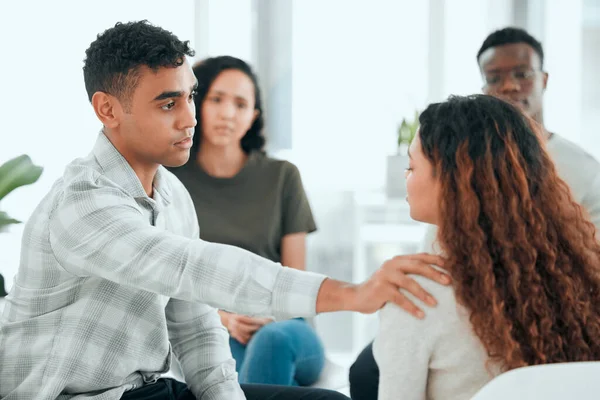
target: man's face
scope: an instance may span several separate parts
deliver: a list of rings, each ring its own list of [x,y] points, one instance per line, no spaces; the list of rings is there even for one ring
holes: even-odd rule
[[[483,93],[496,96],[509,101],[522,108],[530,116],[539,122],[542,122],[543,94],[547,84],[548,74],[541,70],[541,60],[536,51],[526,43],[516,43],[492,47],[483,52],[479,59],[479,64],[484,80]]]
[[[196,126],[194,99],[197,82],[189,64],[186,60],[180,67],[164,67],[155,72],[146,67],[141,67],[138,82],[130,100],[130,106],[126,108],[121,108],[118,118],[118,133],[120,137],[120,151],[132,166],[154,166],[158,164],[173,167],[182,165],[188,160],[195,124]]]

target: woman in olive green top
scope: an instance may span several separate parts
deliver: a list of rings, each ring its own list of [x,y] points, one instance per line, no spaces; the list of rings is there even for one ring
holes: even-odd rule
[[[265,141],[262,133],[263,117],[260,93],[255,74],[244,61],[228,56],[207,59],[195,65],[194,70],[198,83],[196,102],[197,124],[190,160],[185,166],[172,170],[188,189],[194,201],[202,240],[238,246],[291,268],[305,269],[305,246],[306,234],[317,230],[298,170],[292,163],[270,158],[262,151]],[[303,319],[274,322],[270,319],[249,317],[220,311],[222,322],[231,334],[230,343],[241,383],[253,383],[308,386],[318,379],[324,364],[324,349],[316,333]]]

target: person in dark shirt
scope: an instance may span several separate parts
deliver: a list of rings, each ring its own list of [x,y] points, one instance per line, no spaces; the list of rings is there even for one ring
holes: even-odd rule
[[[200,236],[203,240],[237,246],[291,268],[305,270],[306,235],[317,229],[298,169],[291,162],[269,158],[263,150],[265,139],[262,133],[263,117],[261,97],[256,76],[249,65],[242,60],[227,55],[202,60],[193,67],[198,83],[196,106],[197,124],[190,159],[183,167],[172,170],[189,191],[194,203],[200,227]],[[221,320],[231,335],[230,344],[241,383],[253,383],[301,386],[311,385],[318,379],[324,364],[324,348],[314,329],[302,318],[275,322],[271,319],[250,317],[220,310]]]

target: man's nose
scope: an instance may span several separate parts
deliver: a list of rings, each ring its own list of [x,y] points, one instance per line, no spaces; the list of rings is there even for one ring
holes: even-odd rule
[[[497,89],[498,93],[505,93],[516,92],[520,91],[521,88],[519,83],[518,80],[513,77],[512,74],[507,74],[503,76],[501,81]]]

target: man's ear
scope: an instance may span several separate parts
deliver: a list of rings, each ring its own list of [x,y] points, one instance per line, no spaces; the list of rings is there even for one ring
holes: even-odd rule
[[[95,113],[104,126],[108,128],[116,128],[120,122],[120,116],[123,112],[122,107],[117,98],[107,93],[98,91],[92,97],[92,105]]]
[[[545,90],[547,88],[547,84],[549,76],[548,72],[543,72],[543,89]]]

